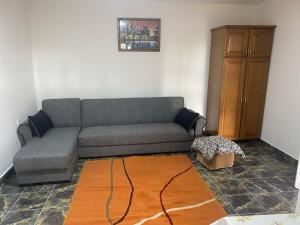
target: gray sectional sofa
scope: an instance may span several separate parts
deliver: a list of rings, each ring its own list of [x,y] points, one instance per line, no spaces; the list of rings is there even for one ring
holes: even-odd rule
[[[83,158],[138,154],[189,151],[192,141],[195,136],[201,136],[206,121],[203,117],[199,116],[195,126],[188,132],[174,121],[176,115],[179,110],[184,107],[184,101],[183,97],[160,97],[158,98],[134,98],[112,99],[47,99],[42,102],[42,108],[48,115],[52,121],[54,128],[50,129],[42,138],[33,137],[29,125],[26,123],[21,124],[18,129],[18,136],[20,140],[22,148],[15,156],[13,160],[14,166],[19,184],[24,184],[70,180],[78,157]]]

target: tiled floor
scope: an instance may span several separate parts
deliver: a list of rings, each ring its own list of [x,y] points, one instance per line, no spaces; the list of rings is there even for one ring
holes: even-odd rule
[[[220,170],[212,172],[202,167],[198,162],[194,162],[198,169],[226,210],[230,214],[248,215],[253,214],[294,213],[298,194],[298,190],[294,188],[296,172],[296,167],[291,165],[284,160],[277,160],[281,158],[273,151],[269,145],[266,145],[262,142],[256,142],[239,143],[247,156],[244,160],[236,159],[234,167]]]
[[[288,163],[269,146],[260,141],[254,142],[239,143],[247,155],[244,160],[236,159],[234,168],[220,170],[213,172],[202,167],[197,161],[193,161],[198,170],[202,176],[208,183],[212,190],[227,212],[232,215],[283,213],[290,213],[294,212],[298,194],[298,190],[294,188],[294,183],[296,172],[296,167]],[[35,224],[52,225],[58,225],[63,223],[64,217],[66,215],[72,195],[77,183],[84,160],[80,160],[73,178],[71,182],[67,183],[51,184],[22,187],[18,187],[15,176],[12,172],[0,186],[0,220],[1,225],[14,224],[31,225]]]

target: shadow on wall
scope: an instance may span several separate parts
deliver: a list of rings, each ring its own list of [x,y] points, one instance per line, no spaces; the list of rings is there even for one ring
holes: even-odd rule
[[[183,43],[175,48],[173,47],[184,38],[179,36],[173,36],[165,43],[164,43],[162,55],[163,55],[162,72],[161,91],[161,95],[166,96],[171,95],[184,96],[186,106],[195,110],[201,114],[205,115],[206,108],[207,88],[209,68],[210,42],[210,32],[208,26],[205,29],[202,25],[201,31],[197,31],[197,35],[191,36],[188,43]],[[182,36],[187,35],[182,32]]]

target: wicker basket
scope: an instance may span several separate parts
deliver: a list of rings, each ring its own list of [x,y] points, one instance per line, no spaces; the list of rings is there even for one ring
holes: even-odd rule
[[[199,160],[202,165],[203,165],[210,170],[217,170],[223,168],[229,167],[233,167],[234,161],[234,153],[230,153],[221,155],[215,155],[212,160],[208,161],[207,160],[203,158],[202,154],[199,152],[197,152],[197,160]]]

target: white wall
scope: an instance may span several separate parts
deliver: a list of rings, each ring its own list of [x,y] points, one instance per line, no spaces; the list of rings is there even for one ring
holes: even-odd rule
[[[25,6],[22,0],[0,0],[0,103],[1,103],[0,118],[0,179],[5,172],[12,164],[12,158],[19,148],[19,143],[17,139],[16,130],[17,126],[16,121],[18,119],[24,120],[28,114],[30,114],[36,110],[36,100],[35,91],[32,68],[31,51],[29,39]]]
[[[300,158],[297,141],[300,137],[298,130],[300,110],[299,98],[300,94],[300,77],[297,73],[300,69],[298,61],[300,57],[300,35],[299,26],[300,16],[298,12],[300,5],[299,0],[291,0],[284,4],[279,0],[270,0],[258,6],[193,3],[137,1],[97,0],[28,0],[31,47],[28,35],[28,27],[25,0],[0,0],[0,101],[2,106],[0,112],[0,177],[6,169],[11,166],[11,159],[19,147],[16,134],[16,120],[25,118],[36,110],[36,101],[39,105],[43,98],[64,97],[97,98],[149,96],[160,96],[181,95],[185,97],[187,106],[205,114],[210,41],[210,28],[224,24],[278,24],[275,35],[262,136],[261,138],[295,158]],[[121,53],[117,51],[116,17],[159,17],[162,21],[161,53]],[[33,76],[32,62],[34,70],[35,80]],[[31,50],[32,46],[33,63],[31,57]],[[35,84],[37,89],[35,94]]]
[[[258,23],[265,24],[273,24],[277,25],[274,42],[270,71],[265,111],[262,135],[262,139],[288,154],[296,159],[299,159],[300,145],[299,147],[300,134],[299,130],[300,124],[300,99],[300,65],[299,61],[300,57],[300,13],[299,15],[300,4],[300,0],[291,0],[287,1],[283,4],[282,0],[270,0],[258,6]]]
[[[179,95],[185,97],[187,106],[193,108],[201,113],[205,113],[210,41],[210,28],[224,24],[247,24],[252,23],[254,19],[253,12],[254,6],[193,3],[180,3],[172,1],[154,2],[149,1],[73,0],[31,0],[29,17],[30,19],[31,37],[33,52],[34,70],[36,81],[38,105],[44,98],[65,97],[98,98],[152,96],[168,96]],[[157,53],[131,53],[117,52],[117,17],[161,17],[161,52]]]

